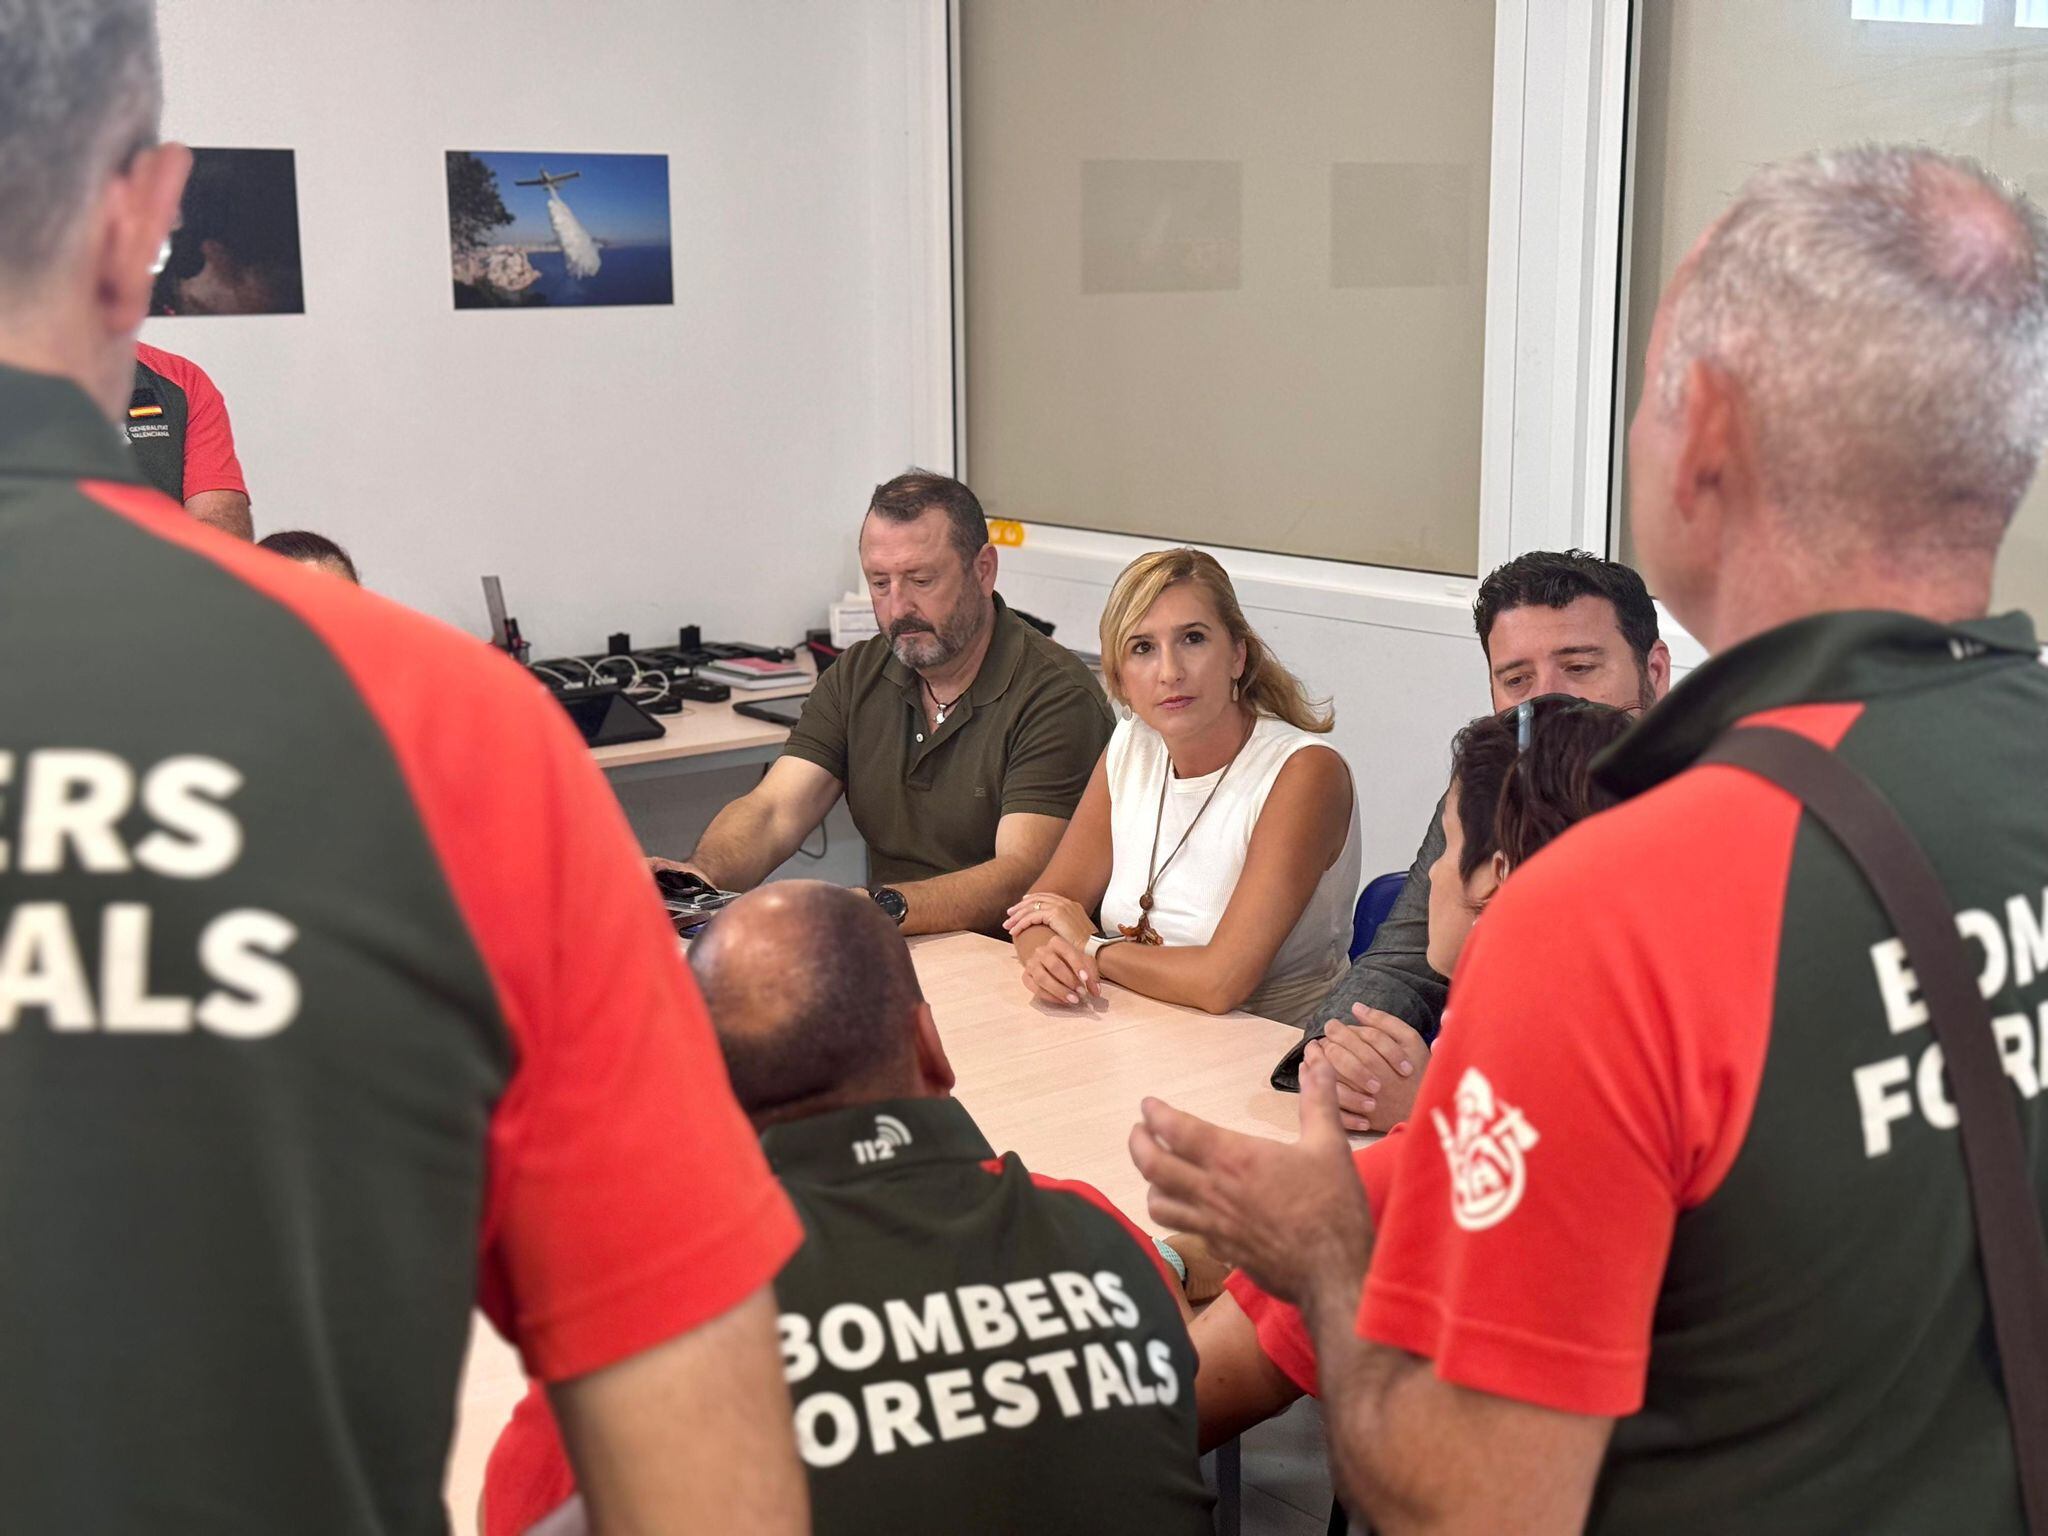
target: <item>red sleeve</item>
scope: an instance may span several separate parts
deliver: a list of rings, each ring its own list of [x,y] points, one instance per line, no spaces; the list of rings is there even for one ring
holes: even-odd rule
[[[534,1384],[522,1400],[491,1451],[484,1475],[482,1536],[520,1536],[556,1510],[575,1493],[575,1479],[544,1391]]]
[[[465,900],[521,1037],[523,1065],[493,1120],[493,1182],[484,1234],[487,1308],[519,1343],[530,1371],[546,1381],[576,1376],[639,1351],[721,1313],[769,1280],[800,1241],[800,1229],[736,1104],[703,1006],[616,801],[565,715],[530,679],[507,673],[529,704],[527,758],[535,776],[498,832],[545,848],[524,889],[475,881]]]
[[[707,1017],[615,799],[568,719],[526,673],[468,636],[167,512],[174,504],[138,487],[90,485],[88,494],[220,565],[291,611],[321,637],[383,731],[493,984],[519,1063],[491,1121],[479,1302],[521,1353],[530,1374],[552,1381],[590,1372],[699,1325],[765,1285],[796,1247],[802,1232],[733,1096]]]
[[[1415,1132],[1397,1170],[1360,1308],[1362,1335],[1431,1359],[1439,1378],[1500,1396],[1585,1415],[1622,1416],[1641,1406],[1654,1311],[1678,1214],[1711,1196],[1740,1150],[1760,1083],[1770,1024],[1782,906],[1799,812],[1792,798],[1735,768],[1698,768],[1575,829],[1512,875],[1469,940],[1453,979],[1450,1010],[1414,1113]],[[1774,717],[1831,744],[1848,728],[1856,706],[1815,706]]]
[[[1312,1337],[1298,1308],[1264,1290],[1241,1269],[1229,1274],[1224,1285],[1253,1324],[1261,1352],[1304,1393],[1319,1397],[1317,1369]],[[1404,1122],[1384,1137],[1354,1151],[1354,1162],[1376,1221],[1384,1208],[1385,1195],[1407,1126]]]
[[[185,435],[183,492],[187,498],[209,491],[229,491],[247,494],[247,487],[235,451],[230,420],[222,395],[204,370],[188,358],[137,343],[138,357],[147,367],[178,384],[186,393],[188,412]]]

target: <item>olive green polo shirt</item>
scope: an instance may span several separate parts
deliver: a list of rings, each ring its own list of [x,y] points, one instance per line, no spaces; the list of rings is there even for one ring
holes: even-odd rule
[[[1090,671],[1070,652],[1015,616],[996,594],[993,634],[985,660],[966,693],[937,729],[927,723],[919,674],[896,659],[885,636],[872,637],[851,647],[821,675],[783,751],[824,768],[843,784],[850,813],[869,850],[871,880],[895,885],[956,872],[993,859],[999,818],[1016,812],[1070,818],[1113,727],[1108,703]]]

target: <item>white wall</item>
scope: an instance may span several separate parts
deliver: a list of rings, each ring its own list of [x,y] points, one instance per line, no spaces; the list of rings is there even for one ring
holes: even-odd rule
[[[906,144],[930,77],[927,8],[894,0],[785,4],[745,0],[609,0],[601,9],[523,0],[366,0],[326,8],[255,0],[182,0],[162,8],[169,134],[195,144],[296,149],[307,314],[151,321],[145,339],[198,360],[227,396],[260,532],[307,525],[349,547],[371,586],[481,635],[481,574],[496,573],[537,652],[592,648],[620,628],[646,644],[693,620],[709,635],[786,642],[814,623],[854,572],[852,537],[868,488],[930,449],[916,392],[934,387],[920,361],[930,281],[921,219],[936,195]],[[455,313],[450,304],[443,152],[451,148],[665,153],[669,156],[677,304],[670,308]]]
[[[479,634],[484,626],[478,576],[497,573],[539,652],[592,648],[621,627],[646,642],[694,620],[710,635],[791,640],[854,575],[853,534],[866,489],[911,462],[951,467],[953,397],[944,0],[620,0],[581,9],[528,0],[376,0],[322,8],[252,0],[181,0],[162,8],[169,133],[195,143],[296,149],[308,314],[151,322],[147,339],[197,358],[227,394],[260,530],[311,525],[348,545],[374,587]],[[1470,584],[1221,551],[1261,632],[1339,711],[1335,740],[1359,778],[1367,873],[1406,867],[1443,782],[1451,732],[1487,705],[1482,664],[1469,624]],[[451,148],[666,153],[669,157],[678,303],[672,308],[456,314],[449,303],[442,152]],[[1136,542],[1034,526],[1023,549],[1003,551],[1005,596],[1059,623],[1061,639],[1090,646],[1102,597]],[[1514,462],[1512,520],[1481,565],[1529,545],[1584,541],[1604,521],[1604,484],[1559,490],[1539,460],[1547,436],[1509,421],[1497,439]],[[1501,253],[1531,323],[1508,311],[1497,344],[1516,371],[1513,418],[1535,424],[1558,371],[1540,337],[1580,332],[1577,302],[1535,303],[1561,283],[1510,242]],[[1496,165],[1548,207],[1562,166],[1584,178],[1583,146],[1526,127],[1519,86],[1501,98]],[[1591,21],[1611,0],[1503,0],[1503,39],[1573,40],[1582,79],[1562,115],[1598,86]],[[729,775],[627,800],[651,842],[671,850],[737,787]],[[1527,110],[1553,110],[1568,93],[1548,64],[1530,79]]]

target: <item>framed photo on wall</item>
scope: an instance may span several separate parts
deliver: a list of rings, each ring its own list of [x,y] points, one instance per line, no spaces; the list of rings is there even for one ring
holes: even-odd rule
[[[453,301],[457,309],[666,305],[674,303],[667,155],[450,151],[446,152]]]

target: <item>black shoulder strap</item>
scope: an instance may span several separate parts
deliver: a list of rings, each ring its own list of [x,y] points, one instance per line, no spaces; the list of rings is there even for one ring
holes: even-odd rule
[[[1737,766],[1774,783],[1799,799],[1856,862],[1900,937],[1927,1004],[1959,1117],[1959,1128],[1994,1336],[2003,1375],[2028,1528],[2036,1536],[2048,1536],[2048,1251],[2038,1198],[2032,1190],[2020,1120],[2000,1060],[1992,1017],[1938,874],[1896,810],[1868,780],[1830,751],[1796,734],[1775,728],[1749,727],[1728,731],[1700,761]]]

